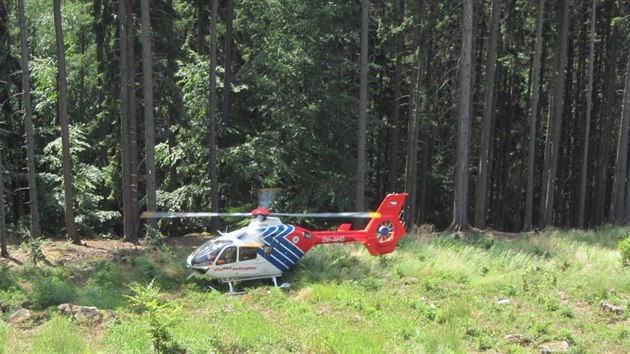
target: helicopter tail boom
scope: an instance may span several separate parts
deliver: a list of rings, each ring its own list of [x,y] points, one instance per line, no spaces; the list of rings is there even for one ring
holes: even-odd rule
[[[371,255],[377,256],[393,252],[397,242],[405,235],[406,231],[400,219],[400,214],[407,195],[405,192],[400,194],[388,194],[385,198],[376,212],[370,213],[372,217],[365,228],[361,230],[351,230],[351,224],[343,224],[335,231],[316,231],[312,233],[314,237],[313,245],[320,244],[355,242],[360,242],[367,248]]]

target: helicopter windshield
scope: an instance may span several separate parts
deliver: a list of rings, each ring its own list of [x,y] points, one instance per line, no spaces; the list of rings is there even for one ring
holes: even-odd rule
[[[203,263],[208,264],[213,263],[216,258],[224,247],[233,243],[232,241],[228,240],[210,240],[205,243],[199,247],[192,258],[191,262],[191,266],[200,265]]]

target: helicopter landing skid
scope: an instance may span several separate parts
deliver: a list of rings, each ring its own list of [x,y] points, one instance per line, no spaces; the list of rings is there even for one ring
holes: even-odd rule
[[[272,276],[270,277],[262,277],[252,278],[240,279],[237,281],[252,280],[269,278],[272,280],[275,287],[281,289],[286,290],[290,288],[290,284],[288,283],[283,283],[279,285],[278,284],[277,280],[277,276]],[[235,285],[236,287],[236,282],[231,279],[224,279],[226,280],[222,280],[222,282],[227,283],[229,290],[225,293],[228,295],[239,295],[244,294],[247,292],[245,291],[234,291]]]

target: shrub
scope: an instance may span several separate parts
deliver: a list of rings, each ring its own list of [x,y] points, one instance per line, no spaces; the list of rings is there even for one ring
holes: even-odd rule
[[[54,277],[50,278],[40,278],[35,281],[33,288],[32,300],[35,308],[43,309],[47,307],[64,303],[73,302],[77,297],[77,291],[75,287],[60,279]]]
[[[624,239],[620,241],[619,240],[618,246],[622,259],[622,264],[625,266],[630,266],[630,237],[628,237]]]
[[[180,347],[178,343],[172,339],[170,331],[181,311],[179,307],[172,303],[164,301],[159,298],[160,291],[159,287],[155,286],[152,281],[149,285],[145,286],[135,283],[129,286],[134,294],[127,297],[133,307],[137,310],[147,315],[154,349],[159,353],[183,353],[187,351]]]

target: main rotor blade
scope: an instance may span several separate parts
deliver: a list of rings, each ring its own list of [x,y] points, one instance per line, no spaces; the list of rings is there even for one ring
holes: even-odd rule
[[[318,218],[376,218],[381,216],[381,214],[377,212],[340,212],[338,213],[270,213],[269,216],[288,217]]]
[[[154,212],[144,211],[139,217],[143,219],[156,218],[184,218],[207,217],[250,217],[252,213],[228,213],[206,212],[162,212],[158,211]]]

